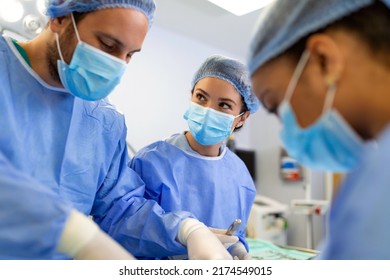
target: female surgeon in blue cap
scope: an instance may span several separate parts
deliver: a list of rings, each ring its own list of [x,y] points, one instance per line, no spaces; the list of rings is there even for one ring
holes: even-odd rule
[[[258,109],[259,103],[252,91],[246,67],[240,62],[234,59],[219,55],[209,56],[196,72],[192,82],[192,96],[190,105],[183,117],[188,123],[189,130],[182,133],[176,134],[165,140],[156,142],[144,148],[138,152],[131,162],[131,166],[141,177],[145,181],[146,187],[145,196],[158,202],[165,211],[178,211],[183,210],[191,212],[201,221],[210,227],[227,229],[234,219],[241,219],[242,225],[238,233],[239,241],[230,247],[229,252],[238,259],[249,259],[248,246],[245,240],[245,228],[248,217],[256,192],[253,181],[244,163],[231,151],[227,148],[224,142],[233,131],[243,126],[247,118]]]
[[[312,0],[303,1],[297,0],[285,1],[281,0],[271,5],[261,13],[249,51],[248,63],[254,90],[265,109],[278,115],[282,123],[281,139],[290,154],[307,166],[321,170],[345,172],[349,173],[332,204],[329,215],[327,236],[321,248],[320,259],[390,259],[390,222],[386,215],[390,210],[390,173],[388,169],[390,152],[390,1],[358,0],[341,1],[337,0],[322,1]]]
[[[145,37],[152,23],[155,7],[154,0],[50,0],[48,4],[49,24],[42,33],[30,41],[18,42],[6,36],[0,36],[0,167],[1,198],[5,195],[11,199],[4,203],[0,203],[0,259],[27,258],[43,259],[77,257],[76,251],[87,243],[92,250],[99,241],[89,242],[97,231],[92,225],[87,235],[77,225],[83,224],[81,216],[91,216],[100,228],[134,255],[155,256],[188,253],[191,258],[232,259],[218,238],[202,223],[193,218],[193,214],[186,212],[167,213],[154,201],[144,199],[144,184],[137,174],[127,166],[126,129],[124,119],[105,98],[119,82],[127,64],[135,53],[140,51]],[[64,242],[67,250],[57,244],[63,235],[64,229],[69,222],[80,230],[80,235],[85,239],[75,249],[73,239]],[[24,207],[17,210],[32,209],[29,215],[15,215],[12,206]],[[129,258],[130,254],[108,255],[101,254],[100,258]]]

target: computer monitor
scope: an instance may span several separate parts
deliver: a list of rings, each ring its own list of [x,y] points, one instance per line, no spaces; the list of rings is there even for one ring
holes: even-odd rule
[[[248,150],[236,149],[235,152],[238,157],[244,162],[251,176],[254,181],[256,180],[256,168],[255,155],[255,151],[251,150]]]

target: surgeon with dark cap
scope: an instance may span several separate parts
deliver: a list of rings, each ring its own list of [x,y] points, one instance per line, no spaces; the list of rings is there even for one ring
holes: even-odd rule
[[[309,0],[276,1],[261,12],[249,50],[248,64],[254,91],[266,110],[277,115],[282,123],[281,139],[289,154],[308,167],[319,170],[348,173],[333,202],[328,216],[326,237],[320,248],[320,259],[390,259],[390,222],[386,214],[390,211],[390,173],[388,169],[390,154],[390,1],[358,0],[329,0],[325,1]]]
[[[241,159],[227,148],[225,140],[235,131],[242,127],[250,115],[256,112],[259,107],[259,103],[252,91],[248,74],[245,65],[236,59],[220,55],[211,55],[203,62],[195,73],[191,85],[191,102],[183,117],[187,122],[189,130],[173,135],[167,139],[153,143],[140,150],[131,161],[131,167],[139,174],[146,184],[145,196],[156,201],[167,211],[179,211],[184,210],[195,214],[198,219],[210,227],[225,230],[215,232],[221,234],[225,233],[230,224],[236,219],[241,219],[241,227],[236,233],[240,240],[229,247],[229,251],[233,257],[240,259],[250,259],[245,234],[246,225],[256,193],[256,189],[250,173]]]
[[[132,56],[141,50],[144,39],[152,23],[156,5],[150,0],[50,0],[47,9],[50,19],[48,26],[42,33],[31,41],[19,42],[5,35],[0,37],[0,164],[1,199],[7,203],[0,203],[0,259],[110,258],[131,258],[130,254],[107,237],[106,233],[133,255],[143,255],[152,257],[188,253],[191,259],[233,259],[218,238],[202,223],[195,219],[191,213],[182,211],[167,213],[154,201],[144,199],[145,185],[138,175],[127,166],[126,129],[124,118],[105,98],[119,82]],[[108,246],[94,255],[94,248],[100,248],[102,238],[95,238],[97,234],[104,237]],[[90,215],[98,227],[85,217]],[[116,247],[117,254],[108,252]]]

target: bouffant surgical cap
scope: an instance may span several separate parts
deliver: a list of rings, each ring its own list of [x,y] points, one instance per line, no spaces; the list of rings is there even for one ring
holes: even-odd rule
[[[246,66],[242,63],[237,60],[223,56],[219,55],[213,55],[208,57],[195,74],[192,83],[192,88],[194,88],[197,82],[202,79],[207,77],[211,77],[220,79],[226,81],[232,85],[243,98],[246,105],[250,113],[254,113],[258,110],[259,106],[259,102],[252,90]]]
[[[51,18],[55,18],[63,16],[69,14],[73,12],[78,12],[82,13],[87,12],[92,12],[98,10],[109,8],[130,8],[135,9],[145,14],[148,19],[149,29],[153,21],[155,10],[155,4],[153,0],[49,0],[47,6],[47,13]]]
[[[374,3],[376,0],[278,0],[262,10],[256,24],[250,45],[247,59],[250,76],[252,76],[256,70],[272,59],[280,55],[291,47],[301,39],[313,33],[350,14]],[[388,6],[390,6],[390,0],[381,0]]]

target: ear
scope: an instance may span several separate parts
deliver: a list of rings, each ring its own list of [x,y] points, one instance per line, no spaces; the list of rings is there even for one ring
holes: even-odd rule
[[[248,111],[246,112],[241,116],[240,117],[239,121],[236,125],[236,128],[239,128],[243,126],[246,120],[250,115],[250,112]]]
[[[65,15],[67,16],[58,17],[50,20],[49,25],[50,30],[54,33],[59,33],[67,27],[70,22],[71,24],[71,19],[70,15]]]
[[[332,85],[338,81],[344,68],[344,58],[341,50],[336,42],[333,38],[326,34],[314,34],[308,38],[306,48],[310,51],[311,55],[310,59],[314,59],[315,62],[319,63],[320,70],[324,77],[325,81],[327,85]]]

